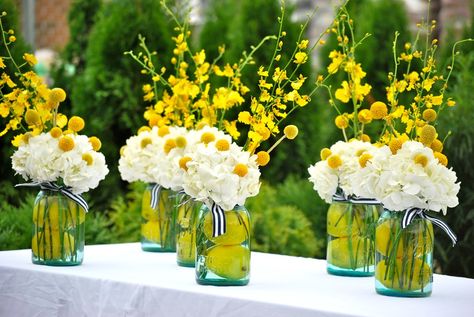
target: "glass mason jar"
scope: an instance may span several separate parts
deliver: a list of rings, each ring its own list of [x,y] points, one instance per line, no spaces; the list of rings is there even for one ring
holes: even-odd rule
[[[176,252],[175,233],[175,225],[176,217],[174,211],[174,192],[168,189],[161,188],[159,192],[159,198],[157,206],[153,209],[150,205],[151,199],[151,194],[154,184],[149,184],[144,192],[142,202],[142,214],[141,237],[141,247],[143,251],[160,252]]]
[[[334,275],[351,276],[374,276],[374,238],[375,228],[379,215],[380,205],[362,204],[345,201],[334,201],[329,207],[327,215],[327,234],[328,238],[327,251],[327,272]]]
[[[413,219],[410,225],[403,230],[400,223],[405,212],[396,212],[385,210],[384,211],[378,222],[376,229],[376,266],[375,273],[376,289],[377,293],[385,295],[403,297],[426,297],[430,295],[432,291],[433,271],[433,258],[434,236],[432,223],[428,220],[417,217]]]
[[[212,236],[213,229],[212,213],[204,203],[200,209],[196,232],[197,237],[196,252],[196,280],[198,284],[211,285],[247,285],[249,281],[250,265],[250,218],[247,209],[243,206],[236,206],[234,209],[225,211],[226,223],[226,232],[222,235],[215,237]]]
[[[196,234],[196,224],[198,216],[202,203],[194,200],[190,196],[183,193],[178,193],[175,205],[175,213],[177,214],[176,229],[176,243],[177,263],[179,266],[190,267],[195,267]]]
[[[45,190],[41,190],[38,194],[35,201],[33,212],[32,260],[33,264],[38,264],[56,266],[68,266],[79,265],[83,262],[84,248],[84,234],[85,210],[74,201],[70,199],[58,192]]]

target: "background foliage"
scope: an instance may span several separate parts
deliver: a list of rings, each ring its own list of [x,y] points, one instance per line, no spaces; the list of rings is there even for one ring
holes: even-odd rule
[[[130,135],[145,122],[142,116],[144,108],[141,87],[145,79],[133,61],[123,55],[123,51],[136,49],[138,33],[145,35],[150,48],[157,50],[159,59],[167,68],[171,48],[172,24],[161,10],[158,0],[105,1],[95,0],[74,0],[69,14],[70,32],[74,40],[67,45],[54,72],[56,84],[66,88],[69,94],[71,110],[85,117],[87,123],[86,132],[91,135],[95,134],[103,140],[104,150],[111,173],[98,189],[86,196],[92,210],[86,217],[86,244],[139,241],[141,196],[145,184],[135,184],[128,186],[120,180],[116,167],[119,149]],[[248,200],[253,226],[252,248],[257,251],[323,258],[325,254],[327,204],[320,200],[307,179],[307,167],[319,159],[319,150],[341,138],[333,123],[335,112],[329,107],[327,95],[321,91],[306,108],[301,109],[290,121],[301,129],[295,142],[284,142],[272,158],[271,165],[262,172],[264,181],[260,194]],[[474,103],[471,95],[474,88],[474,45],[461,46],[449,95],[458,101],[458,106],[444,113],[438,127],[441,132],[450,130],[454,133],[446,142],[446,153],[461,182],[460,205],[449,212],[445,220],[459,236],[459,244],[453,249],[444,233],[436,230],[435,262],[439,271],[447,274],[474,277],[474,182],[474,173],[469,163],[473,157],[474,133]],[[210,0],[203,25],[194,31],[194,47],[205,48],[210,60],[215,53],[218,45],[225,44],[227,49],[226,60],[230,62],[240,57],[240,52],[258,43],[261,38],[276,31],[276,21],[280,8],[278,0]],[[356,35],[359,39],[366,33],[372,34],[361,47],[357,56],[373,88],[369,102],[385,97],[386,75],[393,67],[391,48],[395,30],[400,31],[399,46],[410,40],[408,20],[400,0],[358,0],[349,2],[349,10],[356,26]],[[30,248],[31,235],[31,211],[35,193],[26,189],[14,189],[15,178],[10,167],[11,144],[2,137],[0,161],[0,249]],[[267,63],[271,44],[255,55],[256,65],[247,68],[242,81],[255,85],[257,65]],[[313,76],[307,80],[309,89],[317,73],[328,65],[327,55],[337,44],[329,39],[319,54],[319,68],[302,70]],[[290,47],[295,41],[301,24],[290,19],[292,8],[288,8],[285,23],[288,34],[285,46]],[[17,29],[17,19],[12,0],[2,0],[10,14],[8,24]],[[440,58],[444,61],[449,57],[453,36],[449,35],[446,43],[441,42]],[[14,51],[19,56],[28,49],[17,33]],[[472,22],[463,37],[474,37],[474,26]],[[335,88],[341,81],[336,76],[331,83]],[[74,65],[75,73],[71,76],[70,65]]]

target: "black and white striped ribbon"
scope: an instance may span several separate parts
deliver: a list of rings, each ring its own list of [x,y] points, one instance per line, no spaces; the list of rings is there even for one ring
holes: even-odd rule
[[[41,190],[46,190],[60,193],[77,203],[81,207],[83,208],[85,212],[88,212],[88,204],[80,194],[75,194],[72,192],[70,187],[60,186],[52,182],[32,182],[30,183],[24,183],[15,185],[15,187],[37,187],[39,186]]]
[[[159,203],[160,197],[160,191],[162,187],[158,184],[154,184],[151,190],[151,193],[150,206],[152,209],[156,209]]]
[[[211,209],[213,224],[213,237],[217,237],[226,233],[226,225],[225,212],[223,208],[218,205],[214,202],[213,201]]]
[[[343,191],[337,191],[333,196],[333,201],[340,202],[349,202],[355,204],[377,205],[381,203],[375,199],[360,197],[359,197],[355,195],[348,195],[347,197]]]
[[[410,208],[406,210],[401,222],[402,229],[404,229],[410,225],[411,223],[417,216],[430,221],[434,224],[443,229],[452,241],[454,247],[457,241],[457,237],[453,231],[449,227],[446,223],[441,220],[431,216],[425,213],[425,210],[419,208],[413,207],[415,208]]]

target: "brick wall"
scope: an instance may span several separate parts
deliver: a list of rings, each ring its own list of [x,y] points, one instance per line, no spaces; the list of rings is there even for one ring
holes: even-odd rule
[[[69,30],[67,18],[71,0],[36,0],[35,13],[36,17],[35,26],[35,46],[37,49],[46,48],[51,48],[55,50],[59,50],[63,48],[69,39]]]

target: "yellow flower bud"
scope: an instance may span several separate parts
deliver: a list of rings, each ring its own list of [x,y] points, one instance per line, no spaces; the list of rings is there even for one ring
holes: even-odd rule
[[[186,147],[187,143],[187,141],[185,137],[183,136],[179,136],[175,138],[176,145],[177,147],[182,148]]]
[[[204,132],[201,136],[201,142],[207,144],[215,140],[215,135],[213,133],[209,132]]]
[[[82,160],[84,160],[89,166],[93,164],[93,158],[91,154],[89,153],[84,153],[82,156]]]
[[[322,160],[326,160],[332,153],[330,149],[328,148],[323,148],[320,152],[321,161]]]
[[[68,136],[64,136],[59,139],[59,143],[58,144],[59,148],[65,152],[69,151],[73,149],[74,149],[75,143],[72,137]]]
[[[439,139],[435,139],[432,143],[431,145],[431,149],[435,152],[442,152],[443,148],[443,144]]]
[[[368,134],[363,134],[360,136],[360,140],[364,142],[368,142],[370,143],[371,141],[370,136],[366,135]]]
[[[29,126],[39,124],[41,121],[39,114],[36,110],[32,109],[28,109],[25,114],[25,121]]]
[[[257,164],[262,167],[267,165],[268,164],[270,160],[270,156],[268,152],[264,151],[259,151],[257,154]]]
[[[284,128],[284,133],[286,137],[287,138],[291,140],[295,138],[298,134],[298,130],[297,126],[293,125],[289,125]]]
[[[174,148],[176,147],[176,143],[174,139],[170,139],[166,140],[166,141],[164,145],[164,152],[167,154]]]
[[[169,128],[168,126],[163,126],[158,129],[158,134],[160,137],[164,137],[166,135],[170,133]]]
[[[70,118],[68,124],[68,129],[73,130],[71,131],[77,132],[81,131],[85,126],[85,122],[84,121],[81,117],[75,116],[74,116]]]
[[[334,155],[330,155],[327,159],[327,163],[330,168],[335,169],[336,169],[342,165],[342,161],[339,155],[332,154]]]
[[[417,164],[419,164],[424,167],[428,164],[428,159],[425,155],[421,154],[417,154],[414,158],[414,162]]]
[[[398,138],[393,138],[389,143],[389,147],[392,153],[393,154],[395,155],[402,146],[404,142],[403,141],[402,139]]]
[[[185,156],[183,157],[179,160],[179,164],[180,168],[185,170],[186,171],[188,170],[187,163],[193,159],[189,158],[191,157]]]
[[[50,130],[50,135],[54,138],[58,138],[62,135],[62,131],[59,127],[55,127]]]
[[[66,94],[64,90],[60,88],[52,88],[49,94],[49,101],[53,104],[57,104],[64,101],[66,98]]]
[[[248,172],[248,168],[245,164],[239,163],[234,167],[233,173],[241,177],[242,177],[246,176]]]
[[[439,152],[434,152],[435,159],[436,158],[439,162],[439,163],[445,166],[447,166],[448,165],[448,161],[447,157],[443,154]]]
[[[373,119],[382,119],[387,116],[388,112],[388,109],[385,103],[378,101],[377,101],[371,104],[370,111],[372,114]]]
[[[429,121],[427,122],[432,122],[436,120],[437,116],[437,114],[435,110],[431,109],[428,109],[424,110],[422,115],[424,120]]]
[[[349,123],[348,119],[344,116],[342,115],[338,115],[335,119],[335,123],[336,127],[340,129],[344,129],[348,127]]]
[[[228,151],[230,147],[230,143],[226,140],[224,139],[220,139],[215,143],[215,147],[216,147],[218,151]]]
[[[368,123],[372,122],[373,117],[371,111],[370,111],[367,109],[362,109],[358,114],[358,119],[361,123],[366,124],[370,124]]]
[[[366,167],[368,161],[373,158],[371,154],[367,153],[363,153],[359,158],[359,164],[362,168]]]
[[[149,144],[152,144],[152,139],[150,137],[146,137],[142,139],[140,144],[142,149],[146,148]]]
[[[150,127],[146,126],[143,126],[139,128],[137,132],[137,134],[139,134],[143,132],[148,131],[148,132],[151,131]]]
[[[436,129],[431,125],[426,125],[422,128],[419,139],[420,139],[421,144],[422,143],[426,146],[430,147],[432,143],[436,138]]]
[[[89,138],[89,144],[90,142],[94,151],[99,151],[102,145],[100,139],[94,136],[90,137]]]

